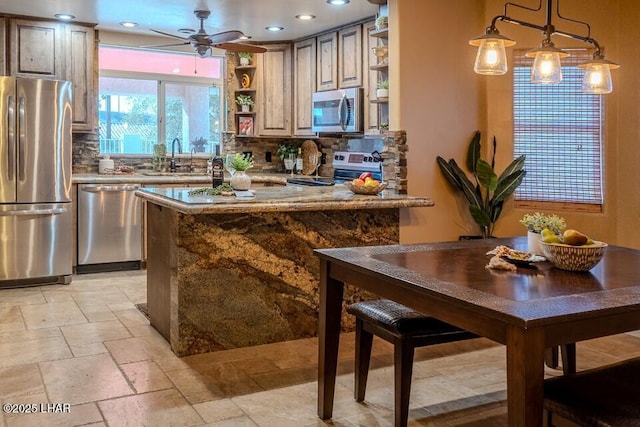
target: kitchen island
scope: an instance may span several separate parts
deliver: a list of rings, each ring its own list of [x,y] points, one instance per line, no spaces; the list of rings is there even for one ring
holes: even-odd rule
[[[329,187],[267,187],[255,189],[255,197],[189,195],[189,188],[142,188],[135,193],[147,202],[147,302],[152,325],[170,342],[172,350],[180,356],[316,336],[318,328],[319,296],[318,292],[319,262],[313,255],[313,249],[321,248],[367,246],[399,243],[399,209],[404,208],[433,206],[429,198],[407,196],[385,191],[377,196],[355,195],[341,184]],[[366,297],[361,291],[348,287],[345,291],[345,304]],[[343,324],[346,330],[353,326],[343,311]]]

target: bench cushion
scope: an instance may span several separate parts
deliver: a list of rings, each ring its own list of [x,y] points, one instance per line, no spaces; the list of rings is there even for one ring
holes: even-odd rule
[[[347,312],[365,321],[373,323],[401,335],[420,335],[441,334],[451,332],[466,332],[456,327],[416,311],[396,302],[389,300],[382,299],[355,303],[347,307]]]
[[[626,360],[616,364],[581,372],[571,375],[553,378],[545,381],[545,409],[582,426],[596,426],[600,427],[611,426],[640,426],[640,358],[635,359]]]

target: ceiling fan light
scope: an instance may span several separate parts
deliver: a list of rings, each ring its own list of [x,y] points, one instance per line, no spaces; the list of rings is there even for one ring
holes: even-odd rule
[[[196,47],[196,53],[197,53],[199,57],[203,58],[210,57],[211,55],[211,48],[208,46],[201,45]]]

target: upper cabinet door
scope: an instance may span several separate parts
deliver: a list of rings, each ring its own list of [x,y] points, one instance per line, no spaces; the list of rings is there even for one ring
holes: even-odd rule
[[[10,52],[11,57],[10,66],[11,75],[56,79],[62,79],[64,67],[63,40],[63,25],[54,22],[32,21],[17,19],[11,19]]]
[[[0,17],[0,76],[4,76],[8,75],[7,64],[7,36],[6,38],[7,32],[7,19],[3,17]]]
[[[95,124],[95,113],[97,102],[96,94],[94,90],[94,53],[96,49],[95,30],[91,27],[76,25],[66,25],[66,31],[65,35],[67,51],[66,55],[66,80],[73,82],[73,131],[93,131]]]
[[[339,57],[339,88],[359,87],[362,86],[362,29],[361,25],[356,25],[339,31],[338,35]]]
[[[292,82],[291,49],[290,43],[280,45],[265,45],[267,51],[259,55],[257,70],[258,79],[257,96],[258,101],[257,114],[258,127],[260,135],[269,136],[291,136],[292,132],[291,120],[292,114],[291,110],[292,96],[291,92]]]
[[[310,135],[316,135],[312,130],[312,95],[315,90],[316,84],[316,38],[310,39],[294,43],[294,134],[299,136]]]
[[[336,89],[338,88],[338,35],[335,31],[317,37],[317,90],[322,91]]]

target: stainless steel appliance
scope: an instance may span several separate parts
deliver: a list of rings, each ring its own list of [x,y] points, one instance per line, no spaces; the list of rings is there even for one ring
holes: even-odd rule
[[[339,151],[334,153],[333,165],[334,169],[334,179],[336,183],[343,183],[359,177],[362,172],[370,172],[373,178],[382,181],[382,157],[378,151],[374,151],[370,153],[364,152],[341,152]]]
[[[51,283],[70,283],[72,271],[71,157],[71,130],[72,116],[71,101],[72,87],[71,82],[9,77],[0,77],[0,287],[24,286]]]
[[[109,185],[86,184],[79,186],[77,203],[78,207],[78,260],[77,273],[136,269],[140,269],[142,233],[141,229],[142,219],[142,205],[140,199],[135,196],[135,192],[140,186],[135,184]]]
[[[363,132],[363,88],[350,88],[344,89],[312,93],[312,131],[320,133],[358,133]]]

